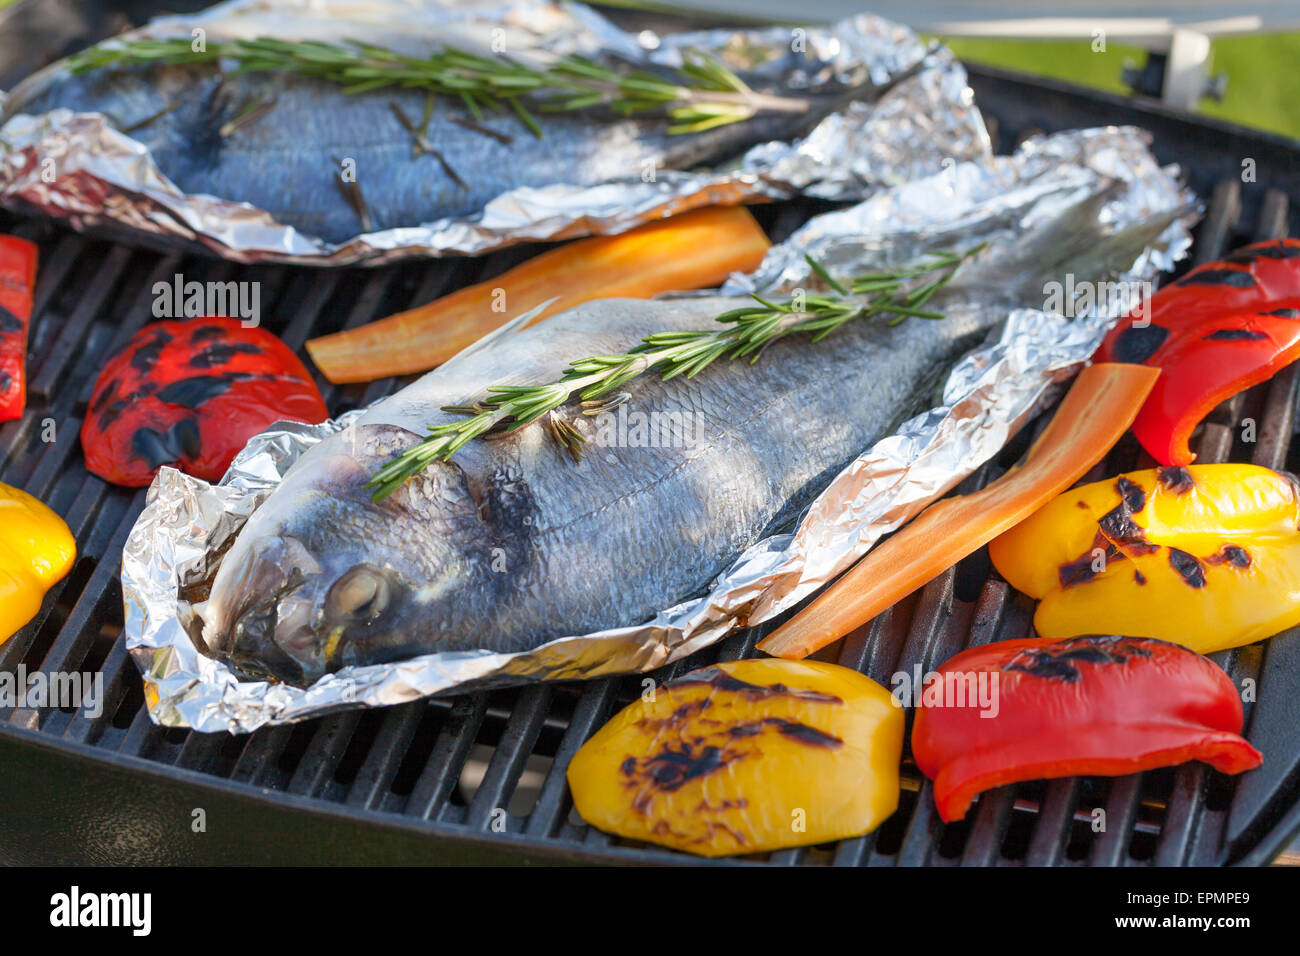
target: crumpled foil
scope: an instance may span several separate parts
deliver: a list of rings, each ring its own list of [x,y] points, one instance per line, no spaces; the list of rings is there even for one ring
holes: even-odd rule
[[[561,184],[511,190],[493,199],[476,215],[366,233],[342,243],[329,243],[284,225],[260,208],[218,197],[185,194],[158,168],[148,150],[99,114],[57,109],[41,116],[13,115],[0,130],[0,202],[29,213],[46,214],[118,239],[163,247],[199,248],[245,264],[262,261],[312,265],[377,264],[411,256],[479,254],[520,242],[622,232],[642,223],[700,206],[784,199],[799,195],[854,202],[881,188],[937,171],[943,163],[988,157],[990,141],[960,63],[942,46],[926,44],[906,27],[862,14],[833,25],[803,28],[721,29],[659,36],[647,30],[631,36],[585,6],[530,0],[380,0],[362,5],[339,0],[232,0],[200,14],[161,18],[125,36],[189,36],[193,27],[205,28],[209,42],[256,36],[333,41],[362,40],[416,55],[449,43],[474,50],[494,26],[507,25],[511,56],[525,63],[570,53],[678,66],[685,48],[703,49],[730,65],[791,92],[868,78],[878,87],[903,77],[874,103],[855,102],[825,118],[801,140],[761,143],[722,168],[661,172],[648,184],[638,173],[588,187]],[[808,54],[796,68],[787,54],[796,40]]]
[[[1176,181],[1176,170],[1159,168],[1139,130],[1107,128],[1059,134],[1025,144],[1015,155],[972,162],[887,190],[852,208],[816,216],[784,243],[774,247],[754,275],[733,277],[726,291],[753,289],[789,292],[812,284],[803,255],[811,252],[841,275],[915,257],[929,249],[989,242],[984,258],[969,263],[978,279],[962,293],[959,276],[946,293],[978,299],[1007,317],[1000,330],[953,367],[937,406],[905,422],[844,469],[802,515],[792,533],[776,534],[751,546],[700,596],[665,610],[648,623],[551,641],[531,651],[433,653],[399,663],[346,668],[304,688],[266,682],[240,682],[226,665],[201,654],[189,636],[190,600],[204,592],[229,541],[299,455],[360,412],[317,426],[280,423],[252,439],[217,486],[164,467],[125,546],[122,574],[127,647],[144,674],[149,713],[159,724],[238,733],[353,706],[387,706],[430,695],[542,679],[571,679],[654,669],[718,640],[738,627],[760,623],[788,609],[846,568],[878,541],[992,457],[1089,357],[1116,316],[1106,301],[1071,319],[1028,306],[1045,301],[1041,288],[1018,306],[1001,306],[992,278],[1004,273],[1012,289],[1015,274],[1082,234],[1087,246],[1071,262],[1119,236],[1125,257],[1110,273],[1115,281],[1147,281],[1186,254],[1197,203]]]

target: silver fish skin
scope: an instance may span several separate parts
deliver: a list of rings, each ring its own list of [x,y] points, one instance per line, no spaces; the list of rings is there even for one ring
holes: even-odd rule
[[[654,331],[707,327],[717,315],[750,300],[709,298],[666,301],[605,300],[579,307],[435,370],[369,410],[356,423],[305,453],[247,523],[221,564],[203,614],[207,647],[245,674],[305,683],[342,666],[384,662],[438,650],[517,651],[559,637],[642,621],[706,586],[736,554],[775,527],[790,521],[845,464],[924,402],[933,371],[943,368],[993,324],[996,310],[955,308],[945,321],[911,320],[891,329],[882,320],[852,323],[813,347],[801,336],[772,344],[756,364],[721,360],[690,380],[643,376],[625,385],[627,414],[658,412],[660,448],[627,429],[621,446],[611,421],[567,405],[556,414],[589,439],[585,455],[575,463],[543,423],[466,445],[450,462],[435,465],[380,504],[372,503],[363,483],[395,453],[416,442],[427,426],[451,418],[439,408],[480,396],[487,384],[553,381],[575,356],[623,352]]]
[[[337,244],[363,233],[477,214],[492,199],[511,189],[559,184],[586,186],[611,180],[641,178],[651,170],[674,170],[718,163],[759,142],[796,137],[848,98],[874,96],[879,88],[844,89],[807,96],[808,113],[761,113],[750,120],[694,134],[669,135],[667,121],[659,118],[630,119],[599,110],[564,113],[532,112],[544,135],[536,138],[513,113],[490,113],[480,124],[505,135],[505,142],[457,123],[472,118],[461,105],[440,96],[424,137],[439,153],[412,153],[415,140],[391,108],[396,103],[411,123],[419,124],[427,101],[423,91],[398,89],[348,95],[323,80],[282,74],[223,74],[214,66],[118,65],[76,75],[55,65],[19,85],[6,101],[0,124],[17,113],[40,115],[59,107],[105,115],[113,125],[149,149],[160,170],[187,194],[202,194],[250,203],[306,235]]]
[[[417,442],[429,426],[454,418],[441,408],[481,399],[489,385],[555,382],[576,357],[625,352],[653,332],[709,328],[719,314],[752,300],[720,297],[593,301],[525,330],[485,341],[368,410],[351,425],[301,456],[242,528],[217,570],[202,616],[204,646],[242,673],[305,684],[344,666],[396,661],[432,652],[509,652],[530,649],[554,639],[640,623],[702,591],[746,547],[789,524],[847,463],[933,400],[951,364],[1013,310],[1044,295],[1044,281],[1070,274],[1083,283],[1120,275],[1181,211],[1175,209],[1116,232],[1102,212],[1122,184],[1101,180],[1075,193],[1073,205],[1026,232],[1006,231],[998,216],[982,227],[993,242],[928,303],[944,320],[909,319],[894,327],[879,318],[852,321],[815,345],[801,334],[771,344],[756,363],[718,360],[691,379],[642,375],[622,387],[626,401],[610,414],[659,416],[658,442],[630,427],[620,433],[572,402],[553,414],[588,440],[584,457],[576,463],[543,422],[465,445],[450,462],[433,465],[378,505],[363,485],[392,456]],[[663,441],[664,421],[682,423],[676,440]]]

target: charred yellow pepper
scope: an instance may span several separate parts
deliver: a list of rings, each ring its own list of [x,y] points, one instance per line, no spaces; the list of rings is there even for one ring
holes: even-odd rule
[[[0,645],[36,616],[46,591],[68,573],[75,559],[75,542],[67,526],[58,515],[37,499],[18,489],[0,483]]]
[[[884,688],[859,672],[828,663],[746,659],[701,669],[658,687],[619,713],[580,749],[568,767],[568,779],[578,813],[590,824],[613,833],[707,856],[749,853],[830,841],[865,834],[887,819],[897,808],[904,714]]]
[[[1218,464],[1139,471],[1068,491],[990,544],[992,562],[1011,585],[1040,601],[1033,623],[1041,636],[1057,640],[1089,633],[1164,639],[1204,654],[1257,641],[1300,623],[1300,492],[1292,476],[1253,465]]]

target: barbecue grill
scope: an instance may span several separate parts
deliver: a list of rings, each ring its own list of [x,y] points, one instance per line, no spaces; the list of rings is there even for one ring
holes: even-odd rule
[[[0,479],[44,499],[65,517],[79,544],[75,569],[49,594],[39,617],[0,647],[0,671],[91,671],[104,677],[104,710],[0,708],[0,863],[319,863],[698,862],[692,857],[607,836],[573,814],[564,774],[572,754],[611,714],[641,693],[641,676],[530,686],[335,715],[237,737],[155,727],[146,712],[140,676],[124,649],[119,564],[124,541],[144,503],[145,491],[113,487],[85,471],[77,434],[102,359],[150,319],[151,286],[182,271],[188,279],[260,281],[266,326],[299,351],[307,337],[362,324],[504,271],[537,250],[519,247],[479,259],[431,260],[370,269],[255,267],[126,248],[0,212],[0,229],[38,241],[43,253],[31,330],[29,406],[23,418],[0,427]],[[1245,703],[1246,735],[1266,756],[1261,769],[1230,779],[1199,763],[1116,778],[1087,777],[1007,786],[984,794],[965,822],[940,823],[928,784],[905,753],[900,808],[880,830],[866,837],[742,859],[772,865],[1204,865],[1265,863],[1278,856],[1300,824],[1300,632],[1299,628],[1266,642],[1213,656],[1237,682],[1255,681],[1256,700]],[[1300,144],[1172,111],[1157,105],[973,66],[970,80],[1001,153],[1033,133],[1114,123],[1150,129],[1159,160],[1178,163],[1207,206],[1188,265],[1210,260],[1240,243],[1289,234],[1300,203]],[[886,683],[896,671],[929,670],[965,646],[1027,636],[1034,605],[996,576],[984,548],[822,655]],[[1192,443],[1202,462],[1243,461],[1296,470],[1300,448],[1292,440],[1298,376],[1296,365],[1216,410]],[[741,633],[652,675],[661,681],[707,663],[747,656],[770,625]],[[408,383],[410,378],[322,389],[333,415],[366,404]],[[753,209],[777,242],[827,203],[797,201]],[[1003,473],[1047,422],[1044,415],[957,490],[969,492]],[[1085,480],[1153,464],[1129,436]],[[681,27],[685,21],[612,13],[625,26]],[[1241,423],[1255,420],[1255,442],[1245,443]],[[1105,809],[1105,831],[1093,831],[1094,809]],[[1241,179],[1245,159],[1254,159],[1254,182]],[[207,832],[193,833],[200,808]]]

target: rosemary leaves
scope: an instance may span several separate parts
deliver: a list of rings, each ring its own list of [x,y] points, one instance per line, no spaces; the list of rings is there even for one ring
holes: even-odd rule
[[[542,137],[541,127],[525,103],[526,98],[543,111],[569,111],[603,105],[625,115],[664,114],[671,120],[670,133],[692,133],[744,120],[764,111],[804,113],[810,108],[806,100],[758,93],[717,60],[699,51],[689,51],[679,71],[666,77],[642,70],[620,72],[579,56],[568,56],[540,69],[447,46],[424,58],[403,55],[383,47],[357,42],[346,45],[260,38],[211,43],[196,52],[189,37],[169,39],[134,39],[92,47],[68,59],[69,69],[81,73],[117,64],[195,65],[223,61],[235,62],[235,72],[282,72],[314,77],[340,85],[346,94],[389,88],[414,88],[458,98],[477,121],[487,109],[513,112],[535,136]]]
[[[442,410],[466,416],[458,420],[430,427],[428,436],[381,468],[367,484],[375,501],[381,501],[434,462],[448,459],[470,441],[494,430],[512,431],[532,423],[575,398],[584,403],[601,404],[632,379],[652,371],[668,380],[683,375],[690,379],[716,360],[744,358],[756,363],[766,346],[793,333],[810,333],[814,343],[852,320],[887,316],[891,327],[911,317],[936,320],[944,316],[924,308],[933,295],[951,280],[958,268],[984,248],[983,243],[963,253],[939,251],[916,264],[889,271],[859,275],[843,283],[810,257],[807,263],[832,291],[824,294],[802,294],[780,302],[754,294],[755,305],[731,310],[716,317],[722,328],[653,333],[627,353],[587,357],[573,361],[558,382],[531,386],[489,385],[487,397],[469,406],[446,407]],[[584,439],[571,427],[557,435],[577,458]]]

